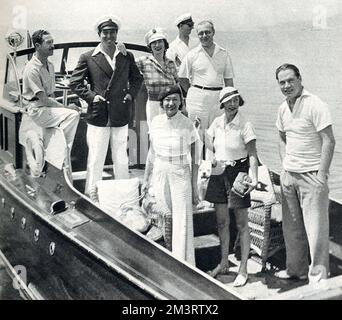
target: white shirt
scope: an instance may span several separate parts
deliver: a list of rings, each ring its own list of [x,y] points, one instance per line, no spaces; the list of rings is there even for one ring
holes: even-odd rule
[[[251,141],[256,139],[256,135],[253,126],[251,122],[245,120],[243,116],[238,112],[232,121],[229,123],[226,122],[226,117],[225,113],[215,119],[207,131],[207,134],[214,140],[215,156],[217,160],[225,161],[230,160],[236,160],[247,157],[248,153],[246,148],[246,144]]]
[[[178,74],[179,78],[185,78],[189,79],[190,83],[202,86],[211,87],[220,87],[224,86],[224,79],[234,78],[234,74],[231,59],[227,51],[215,43],[215,49],[212,57],[210,57],[202,46],[200,45],[189,51],[182,62]]]
[[[55,73],[53,64],[47,59],[48,70],[38,58],[36,54],[34,54],[29,62],[28,61],[25,67],[23,75],[23,97],[28,100],[30,100],[36,96],[40,92],[44,92],[47,96],[51,96],[56,91],[55,82]]]
[[[184,58],[189,51],[193,48],[199,44],[199,40],[191,37],[190,36],[188,45],[177,36],[175,40],[172,41],[169,45],[169,47],[166,53],[167,58],[175,62],[177,67],[179,67]]]
[[[292,112],[291,111],[286,100],[282,104],[279,108],[278,113],[278,117],[276,123],[278,130],[286,133],[286,153],[282,163],[285,170],[298,173],[305,172],[314,171],[319,169],[322,147],[322,142],[318,132],[332,124],[332,120],[328,106],[317,97],[304,89],[301,96],[297,99]]]
[[[198,133],[190,119],[186,117],[179,111],[177,114],[170,118],[168,118],[166,114],[161,114],[154,117],[151,123],[150,130],[150,138],[156,155],[164,157],[178,157],[190,154],[191,148],[191,144],[199,139]]]
[[[113,70],[113,71],[115,70],[116,56],[117,56],[119,52],[118,48],[117,47],[114,53],[113,59],[102,49],[101,42],[94,50],[92,56],[94,56],[99,53],[102,53],[105,57],[107,61]]]

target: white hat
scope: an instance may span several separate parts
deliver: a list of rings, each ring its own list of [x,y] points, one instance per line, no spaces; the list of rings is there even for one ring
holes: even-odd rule
[[[227,86],[229,87],[224,87],[220,92],[219,99],[219,103],[222,104],[228,101],[234,97],[236,96],[240,96],[240,95],[237,89],[233,87]]]
[[[118,30],[120,29],[121,25],[120,21],[116,16],[112,15],[104,15],[106,16],[102,16],[97,19],[94,25],[95,31],[97,32],[101,31],[102,28],[107,27],[115,27],[116,26]]]
[[[167,35],[162,28],[154,28],[152,29],[146,33],[144,38],[147,45],[151,44],[152,42],[157,40],[164,39],[167,41]]]
[[[192,18],[191,13],[186,13],[184,14],[183,14],[177,17],[174,23],[177,27],[181,22],[185,21],[190,20],[192,21]]]

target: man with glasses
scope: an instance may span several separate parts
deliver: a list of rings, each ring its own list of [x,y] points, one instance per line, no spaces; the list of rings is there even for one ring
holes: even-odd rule
[[[85,192],[93,201],[97,201],[96,183],[102,179],[102,173],[109,143],[111,148],[115,179],[129,179],[127,149],[128,127],[131,106],[140,89],[143,78],[136,65],[133,54],[129,52],[122,54],[116,45],[117,35],[120,25],[119,20],[113,16],[105,16],[98,19],[95,25],[95,29],[100,38],[101,42],[96,48],[81,55],[70,81],[70,86],[73,91],[88,103],[87,116],[87,142],[89,150],[88,154],[86,188]]]
[[[190,37],[191,32],[194,27],[194,23],[192,17],[190,13],[186,13],[176,18],[175,23],[178,29],[178,35],[176,39],[170,43],[169,48],[167,51],[167,58],[175,62],[176,66],[179,67],[186,54],[199,43],[197,40]]]
[[[189,51],[182,62],[178,73],[181,86],[186,94],[186,109],[190,118],[194,121],[199,118],[201,124],[202,140],[204,131],[208,129],[214,119],[224,112],[219,107],[219,94],[221,89],[225,86],[233,86],[233,80],[234,74],[231,59],[227,51],[223,48],[214,42],[215,29],[211,21],[206,20],[199,23],[197,27],[197,33],[201,44]]]

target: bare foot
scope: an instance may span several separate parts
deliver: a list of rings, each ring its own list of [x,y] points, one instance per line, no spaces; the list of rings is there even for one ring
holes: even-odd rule
[[[227,265],[223,265],[221,268],[221,264],[218,264],[214,269],[207,272],[209,275],[215,278],[218,274],[228,274],[229,272],[229,266]]]

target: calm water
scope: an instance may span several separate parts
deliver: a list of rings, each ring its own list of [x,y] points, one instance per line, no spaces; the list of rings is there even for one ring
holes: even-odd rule
[[[235,84],[245,98],[246,104],[241,110],[246,113],[255,126],[258,138],[257,145],[260,159],[273,170],[279,173],[281,166],[278,154],[277,142],[278,134],[275,125],[277,110],[283,99],[275,79],[274,71],[280,64],[287,62],[296,64],[301,71],[304,85],[307,90],[317,95],[329,104],[334,122],[334,132],[337,142],[331,170],[330,187],[331,198],[342,203],[342,166],[337,164],[342,161],[342,133],[339,129],[342,124],[342,98],[340,93],[342,86],[342,43],[341,30],[325,30],[315,31],[307,29],[281,31],[278,27],[277,29],[252,32],[217,32],[215,38],[217,43],[228,49],[232,58],[235,75]],[[64,32],[51,30],[55,38],[55,42],[97,40],[97,36],[92,32]],[[123,31],[118,35],[120,41],[142,44],[144,35],[147,30],[137,31]],[[77,51],[68,61],[68,69],[72,69],[75,65],[81,51]],[[176,35],[175,31],[169,31],[169,39],[173,39]]]

